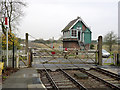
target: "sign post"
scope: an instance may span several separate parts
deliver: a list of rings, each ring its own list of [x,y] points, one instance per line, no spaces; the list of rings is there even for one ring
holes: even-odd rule
[[[9,18],[5,17],[5,21],[6,31],[6,52],[7,64],[7,68],[8,66],[8,19]]]

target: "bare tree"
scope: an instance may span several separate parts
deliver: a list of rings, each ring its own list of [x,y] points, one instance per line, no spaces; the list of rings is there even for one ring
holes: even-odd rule
[[[17,28],[18,24],[19,26],[19,21],[24,14],[22,8],[26,6],[26,3],[22,0],[2,0],[0,3],[1,13],[2,11],[2,16],[5,17],[7,16],[9,20],[8,23],[10,32]],[[4,20],[2,20],[1,22],[2,26],[1,24],[2,28],[2,30],[5,34]]]
[[[111,31],[105,35],[104,38],[104,43],[109,46],[109,50],[112,51],[112,45],[117,43],[117,35],[112,31]]]

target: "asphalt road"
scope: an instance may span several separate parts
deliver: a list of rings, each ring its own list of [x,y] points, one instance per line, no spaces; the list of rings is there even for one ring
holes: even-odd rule
[[[67,59],[59,58],[55,59],[47,58],[34,58],[34,62],[32,64],[33,67],[36,68],[43,68],[43,65],[40,63],[46,62],[44,65],[48,68],[53,68],[57,67],[53,64],[56,64],[61,67],[64,68],[62,67],[67,68],[69,68],[74,67],[72,68],[77,67],[88,67],[97,66],[94,64],[84,64],[84,62],[88,62],[93,63],[95,62],[95,60],[87,59],[89,60],[85,59],[80,59],[82,60],[78,59]],[[112,63],[113,61],[113,59],[109,58],[103,58],[103,61],[102,62],[107,64],[108,63]],[[47,61],[49,62],[47,63],[46,60]]]

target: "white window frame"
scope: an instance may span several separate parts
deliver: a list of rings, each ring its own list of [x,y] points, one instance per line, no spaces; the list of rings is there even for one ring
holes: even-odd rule
[[[72,37],[77,37],[77,30],[73,29],[70,31],[72,31],[71,34]],[[73,32],[74,31],[76,32]]]
[[[63,34],[63,38],[70,38],[70,31],[65,31]]]

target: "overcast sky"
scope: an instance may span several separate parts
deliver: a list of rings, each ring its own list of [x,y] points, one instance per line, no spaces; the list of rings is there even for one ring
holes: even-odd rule
[[[25,38],[25,33],[27,32],[33,36],[37,39],[41,38],[46,39],[52,38],[53,36],[56,40],[57,39],[62,35],[61,30],[72,20],[77,18],[77,16],[80,16],[87,25],[91,28],[92,34],[92,39],[97,39],[99,35],[101,35],[103,36],[110,31],[114,31],[117,35],[118,31],[118,1],[120,0],[26,0],[27,4],[28,2],[28,8],[27,6],[25,10],[24,8],[25,15],[22,21],[21,20],[21,24],[18,35],[20,37]],[[34,38],[29,38],[32,39]]]

